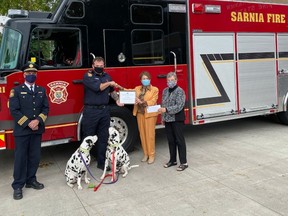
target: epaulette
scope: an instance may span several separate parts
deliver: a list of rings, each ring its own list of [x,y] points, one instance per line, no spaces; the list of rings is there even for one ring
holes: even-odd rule
[[[91,70],[90,69],[87,73],[88,77],[92,77],[93,75],[93,71]]]
[[[14,94],[15,90],[13,89],[11,89],[9,97],[12,98],[10,97],[14,97]]]

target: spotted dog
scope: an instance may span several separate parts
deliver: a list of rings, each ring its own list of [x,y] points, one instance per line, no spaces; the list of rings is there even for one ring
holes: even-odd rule
[[[90,179],[87,176],[87,169],[83,161],[83,159],[88,167],[91,159],[90,155],[90,151],[91,149],[98,139],[99,138],[95,135],[96,136],[87,136],[83,141],[80,146],[72,155],[68,161],[66,166],[65,173],[67,185],[71,187],[72,188],[77,181],[78,189],[82,189],[81,182],[83,175],[85,176],[85,183],[88,184],[90,183]],[[82,154],[82,159],[81,157]]]
[[[107,148],[106,153],[105,164],[104,171],[101,177],[102,180],[105,176],[106,172],[106,168],[107,168],[109,163],[113,164],[112,163],[112,157],[113,157],[112,153],[114,150],[115,154],[114,153],[115,157],[114,169],[111,169],[117,172],[123,173],[122,177],[126,177],[128,173],[128,171],[132,168],[137,167],[140,165],[136,165],[130,166],[130,160],[129,156],[120,143],[120,135],[118,131],[113,127],[109,127],[109,135]]]

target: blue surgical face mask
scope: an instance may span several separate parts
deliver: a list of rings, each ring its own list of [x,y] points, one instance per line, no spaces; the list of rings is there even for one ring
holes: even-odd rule
[[[170,88],[174,88],[176,86],[177,82],[175,81],[167,81],[167,86]]]
[[[30,83],[34,83],[36,80],[36,75],[34,74],[29,74],[25,76],[25,80]]]
[[[142,85],[145,86],[149,86],[150,84],[150,80],[148,79],[143,79],[145,80],[141,80]]]

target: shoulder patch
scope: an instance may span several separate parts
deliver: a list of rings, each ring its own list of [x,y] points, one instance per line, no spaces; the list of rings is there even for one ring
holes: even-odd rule
[[[93,73],[90,69],[87,73],[88,78],[89,77],[92,77],[93,75]]]
[[[11,97],[9,98],[14,97],[14,91],[15,93],[14,89],[11,89],[10,92],[10,93],[9,97]]]

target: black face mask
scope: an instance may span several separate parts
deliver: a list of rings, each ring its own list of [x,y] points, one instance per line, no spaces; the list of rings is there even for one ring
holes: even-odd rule
[[[97,75],[102,75],[104,71],[102,70],[105,70],[101,67],[94,67],[94,70]]]

